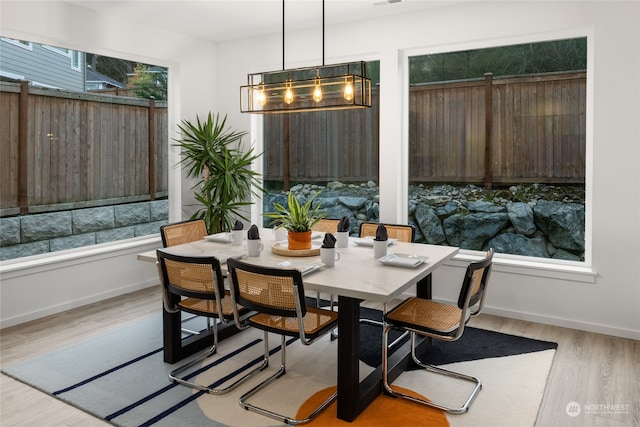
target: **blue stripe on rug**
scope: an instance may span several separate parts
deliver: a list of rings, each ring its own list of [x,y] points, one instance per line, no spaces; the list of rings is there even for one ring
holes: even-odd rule
[[[126,362],[101,373],[70,386],[52,393],[55,396],[75,389],[112,373],[117,371],[130,365],[138,362],[159,352],[163,350],[163,348],[159,348],[143,355]]]
[[[139,427],[145,427],[150,426],[158,422],[205,394],[206,392],[200,390],[183,400],[168,408],[154,417],[140,424]],[[209,387],[215,387],[222,384],[229,379],[234,377],[260,362],[264,356],[260,356],[247,363],[246,365],[238,369],[234,372],[209,385]],[[269,354],[272,355],[279,351],[281,346],[279,345],[270,350]],[[300,338],[290,338],[285,344],[289,346]],[[109,420],[113,419],[108,416],[104,418]]]
[[[115,412],[105,417],[106,420],[111,420],[125,413],[130,411],[152,399],[168,391],[174,387],[180,385],[177,383],[172,383],[164,387]],[[190,378],[218,365],[253,346],[261,342],[261,339],[255,339],[232,352],[216,360],[210,364],[197,370],[185,377],[186,378]],[[222,384],[227,380],[234,377],[238,373],[232,373],[221,379],[216,382],[216,385]],[[237,371],[240,371],[247,369],[243,367]],[[213,388],[215,385],[211,385]]]

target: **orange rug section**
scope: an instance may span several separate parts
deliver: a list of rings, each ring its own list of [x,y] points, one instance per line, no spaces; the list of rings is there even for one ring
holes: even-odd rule
[[[448,427],[449,423],[443,411],[433,408],[426,407],[404,399],[391,397],[383,394],[377,398],[351,423],[337,419],[337,401],[333,403],[306,426],[319,427],[347,426],[362,427],[414,426],[427,425],[431,427]],[[319,391],[308,399],[300,408],[296,417],[303,417],[308,415],[323,401],[336,391],[336,386]],[[405,389],[393,386],[394,388],[409,394],[416,394]]]

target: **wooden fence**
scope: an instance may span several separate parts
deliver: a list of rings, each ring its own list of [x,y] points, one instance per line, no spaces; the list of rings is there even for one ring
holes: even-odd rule
[[[488,75],[483,79],[419,85],[410,88],[409,168],[410,182],[439,182],[492,184],[533,183],[585,183],[585,146],[586,72],[496,78]],[[337,179],[348,181],[378,180],[378,93],[375,89],[372,109],[306,114],[295,114],[265,117],[265,179],[276,181],[318,181]]]
[[[0,212],[3,216],[147,200],[167,195],[168,142],[166,102],[34,88],[24,83],[0,83]],[[586,73],[581,72],[493,79],[489,74],[485,79],[414,86],[410,88],[409,170],[411,182],[440,182],[492,184],[531,183],[585,183],[585,143]],[[290,181],[321,182],[333,179],[359,182],[378,179],[378,139],[379,95],[375,87],[372,109],[264,116],[265,150],[263,155],[265,181],[282,181],[287,188]]]
[[[0,83],[0,147],[2,154],[0,166],[0,212],[4,215],[32,213],[147,200],[167,195],[168,148],[167,115],[166,102],[36,88],[25,83]]]

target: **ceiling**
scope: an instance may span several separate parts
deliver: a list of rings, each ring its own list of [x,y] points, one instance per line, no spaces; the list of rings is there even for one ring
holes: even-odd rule
[[[68,3],[95,10],[101,13],[116,15],[139,23],[171,29],[175,31],[215,42],[282,32],[282,0],[134,0],[130,1],[112,0],[67,0]],[[454,0],[437,1],[433,0],[325,0],[325,26],[397,14],[401,14],[462,2]],[[285,31],[322,26],[322,0],[287,0],[285,4]]]

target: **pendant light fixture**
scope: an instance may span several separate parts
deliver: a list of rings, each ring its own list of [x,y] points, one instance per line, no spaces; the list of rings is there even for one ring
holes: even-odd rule
[[[285,0],[282,4],[282,70],[248,74],[248,84],[240,88],[241,99],[240,104],[242,113],[275,114],[293,112],[320,111],[371,107],[371,81],[366,75],[366,63],[362,61],[324,65],[324,0],[322,0],[322,65],[318,66],[290,69],[285,69]]]

